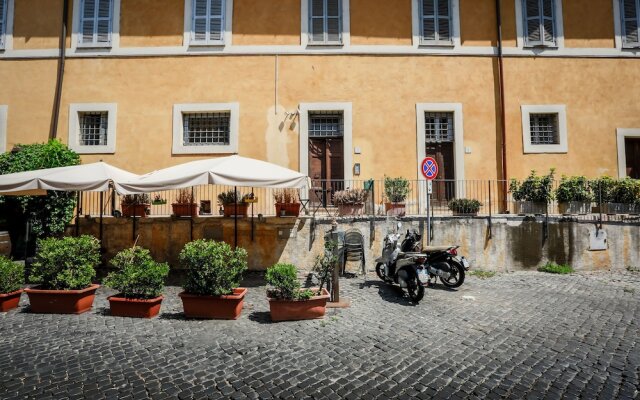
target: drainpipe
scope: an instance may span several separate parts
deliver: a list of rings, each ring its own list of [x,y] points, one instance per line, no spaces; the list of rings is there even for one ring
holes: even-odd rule
[[[55,139],[57,136],[58,122],[60,110],[60,103],[62,91],[66,53],[66,42],[68,18],[68,0],[63,0],[62,21],[59,40],[59,53],[56,83],[55,94],[53,106],[51,122],[50,126],[49,139]]]
[[[500,124],[501,132],[501,167],[502,177],[505,181],[502,187],[502,203],[503,211],[507,212],[507,198],[508,192],[507,183],[508,177],[506,147],[506,116],[504,94],[504,83],[503,78],[504,74],[503,67],[503,44],[502,29],[501,6],[501,0],[495,0],[498,42],[498,76],[500,111],[500,116],[501,120]]]

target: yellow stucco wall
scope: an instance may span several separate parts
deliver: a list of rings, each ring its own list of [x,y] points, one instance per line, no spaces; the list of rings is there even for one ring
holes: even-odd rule
[[[517,45],[516,12],[515,14],[515,0],[503,0],[501,3],[502,33],[503,37],[503,45],[506,47],[516,47]]]
[[[58,48],[61,25],[61,20],[62,0],[15,0],[13,43],[14,49],[53,49]]]
[[[299,0],[258,1],[252,0],[234,0],[233,25],[233,33],[232,40],[234,45],[300,45],[301,23],[301,8]]]
[[[496,20],[495,3],[490,0],[460,0],[460,25],[461,41],[462,45],[473,46],[497,46]]]
[[[387,0],[350,0],[351,43],[357,45],[411,45],[412,41],[412,27],[411,0],[398,0],[391,2]]]
[[[612,0],[590,0],[587,8],[583,0],[563,0],[563,19],[564,27],[565,47],[572,47],[611,48],[615,48],[614,33],[614,21]]]
[[[181,46],[183,41],[184,17],[184,2],[175,0],[121,0],[120,32],[120,45],[124,47],[167,46]]]

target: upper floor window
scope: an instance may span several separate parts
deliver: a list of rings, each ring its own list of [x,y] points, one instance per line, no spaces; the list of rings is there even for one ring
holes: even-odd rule
[[[87,47],[110,47],[112,42],[113,22],[114,7],[113,0],[81,0],[80,31],[78,46]]]
[[[5,38],[7,22],[8,4],[9,0],[0,0],[0,49],[5,49]]]
[[[522,0],[523,21],[525,45],[530,47],[537,46],[557,46],[556,17],[555,0]]]
[[[640,47],[640,0],[620,0],[620,5],[622,21],[622,27],[623,47]]]
[[[451,0],[420,0],[421,16],[421,44],[452,44],[452,7]]]
[[[191,44],[200,44],[204,45],[215,44],[224,44],[225,22],[225,18],[226,0],[190,0],[192,3],[192,17]]]
[[[309,0],[310,4],[309,27],[309,43],[316,44],[342,44],[342,0]]]

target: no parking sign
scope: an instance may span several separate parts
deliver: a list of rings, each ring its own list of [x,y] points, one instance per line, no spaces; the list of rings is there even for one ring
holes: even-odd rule
[[[436,179],[439,170],[438,165],[436,161],[433,157],[426,157],[421,164],[421,171],[424,177],[428,180],[432,180]]]

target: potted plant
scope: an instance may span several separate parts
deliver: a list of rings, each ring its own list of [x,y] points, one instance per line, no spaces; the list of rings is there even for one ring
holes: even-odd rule
[[[188,189],[180,189],[176,198],[176,202],[172,203],[173,214],[178,217],[182,217],[187,216],[195,217],[197,215],[198,207],[195,202],[192,190]]]
[[[301,203],[298,200],[298,191],[295,189],[279,189],[274,191],[273,195],[275,203],[276,215],[280,217],[287,216],[293,216],[297,217],[299,215]]]
[[[4,256],[0,256],[0,312],[6,312],[18,307],[22,291],[22,286],[24,283],[24,266],[15,262]]]
[[[453,212],[454,216],[476,216],[478,213],[480,208],[483,204],[479,201],[475,199],[452,199],[448,204],[448,208]]]
[[[559,212],[566,215],[587,214],[591,213],[591,203],[594,199],[593,191],[586,177],[582,176],[567,177],[563,176],[558,187],[555,192],[555,196],[558,202]]]
[[[344,216],[358,216],[363,214],[364,205],[368,192],[363,189],[347,189],[342,191],[338,191],[334,193],[333,202],[337,205],[338,209],[339,215]]]
[[[608,213],[625,214],[635,212],[635,205],[640,197],[640,180],[629,178],[625,178],[616,182],[612,192],[612,201],[609,205]]]
[[[247,217],[248,205],[244,200],[244,197],[240,195],[240,193],[233,190],[228,190],[230,191],[223,192],[218,195],[218,201],[219,205],[223,207],[223,215],[226,217],[230,217],[235,215]]]
[[[302,289],[299,281],[297,277],[297,270],[295,265],[279,263],[274,265],[267,270],[265,278],[267,282],[271,286],[267,291],[267,295],[269,303],[271,319],[274,321],[301,320],[321,318],[325,315],[326,309],[326,304],[330,296],[327,290],[323,288],[311,289]]]
[[[150,198],[148,194],[137,194],[135,195],[125,195],[121,202],[122,216],[127,217],[146,217],[150,210]]]
[[[398,178],[393,178],[385,177],[384,181],[385,189],[385,199],[387,200],[385,203],[385,212],[387,215],[400,216],[404,216],[406,213],[405,201],[411,191],[409,180],[400,177]]]
[[[596,212],[611,213],[611,214],[615,213],[615,207],[610,206],[614,199],[614,191],[617,185],[617,181],[609,176],[603,176],[594,180],[590,181],[590,186],[593,190],[595,201],[599,205],[592,211]]]
[[[239,287],[243,273],[247,268],[247,252],[241,248],[232,249],[227,243],[210,241],[202,239],[187,243],[179,255],[180,265],[187,270],[187,276],[184,285],[184,291],[179,295],[183,303],[183,309],[186,316],[192,318],[223,319],[237,319],[240,315],[247,289]]]
[[[167,200],[163,198],[158,194],[156,194],[153,199],[151,204],[154,205],[165,205],[167,202]]]
[[[79,237],[48,238],[39,240],[35,260],[31,268],[30,280],[40,286],[24,290],[28,295],[32,312],[41,313],[78,314],[85,312],[91,309],[99,285],[91,283],[96,275],[95,267],[100,264],[100,242],[92,236],[84,235]]]
[[[153,260],[148,250],[138,246],[132,248],[121,250],[110,262],[118,270],[109,274],[104,281],[104,285],[118,291],[118,294],[108,297],[111,315],[124,317],[151,318],[158,315],[163,298],[162,293],[166,279],[169,273],[169,266],[165,263],[158,263]]]
[[[512,194],[515,202],[515,214],[545,214],[549,203],[553,200],[554,196],[552,189],[555,170],[551,169],[548,175],[542,176],[537,176],[536,171],[532,170],[530,175],[522,182],[512,179],[510,183],[509,190]]]

